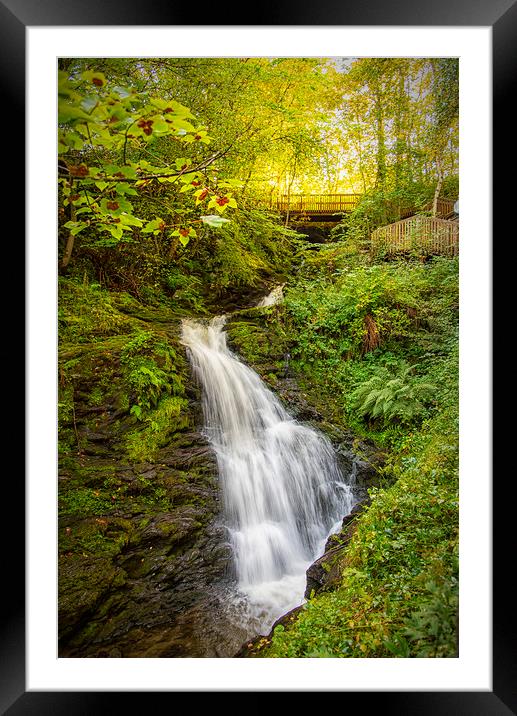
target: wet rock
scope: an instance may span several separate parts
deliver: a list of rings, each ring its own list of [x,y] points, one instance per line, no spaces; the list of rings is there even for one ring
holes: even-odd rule
[[[331,536],[326,543],[324,554],[310,566],[307,572],[307,583],[304,598],[309,599],[321,591],[330,591],[340,585],[342,572],[346,562],[346,550],[356,528],[356,519],[368,506],[370,500],[366,499],[355,505],[349,515],[344,517],[340,532]]]
[[[69,633],[78,623],[82,623],[86,617],[92,614],[102,599],[114,589],[124,585],[126,575],[123,570],[115,566],[107,558],[65,554],[60,556],[58,570],[61,589],[58,614],[60,630],[63,636]]]
[[[251,639],[246,640],[241,646],[239,650],[234,654],[234,658],[247,658],[254,657],[271,644],[273,633],[276,627],[280,625],[287,628],[295,622],[300,612],[305,608],[303,604],[294,608],[275,621],[270,631],[267,635],[258,635]]]

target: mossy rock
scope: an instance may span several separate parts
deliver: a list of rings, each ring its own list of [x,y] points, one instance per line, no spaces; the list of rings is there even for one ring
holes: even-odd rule
[[[92,612],[105,595],[121,586],[125,583],[127,576],[124,570],[114,565],[110,559],[103,557],[86,556],[78,554],[60,555],[58,568],[59,578],[59,598],[58,603],[60,632],[64,634]]]

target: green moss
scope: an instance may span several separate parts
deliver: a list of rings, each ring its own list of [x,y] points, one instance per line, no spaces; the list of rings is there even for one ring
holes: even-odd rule
[[[96,556],[115,557],[130,541],[130,527],[126,524],[122,524],[102,518],[96,518],[92,520],[84,520],[71,526],[61,529],[59,537],[59,547],[61,552],[77,552],[89,554]]]
[[[277,362],[281,367],[286,348],[286,335],[281,329],[281,324],[273,322],[265,323],[259,318],[257,323],[232,319],[228,322],[227,331],[230,344],[246,361],[252,364],[262,364],[271,365]]]
[[[128,328],[131,324],[130,320],[122,314],[113,306],[110,293],[102,288],[97,284],[84,283],[80,284],[64,278],[59,279],[59,335],[62,342],[84,343],[101,336],[106,336],[119,334]]]
[[[59,496],[59,510],[61,515],[78,515],[82,516],[89,515],[102,515],[110,512],[113,508],[113,500],[105,493],[90,487],[78,487],[70,490]]]

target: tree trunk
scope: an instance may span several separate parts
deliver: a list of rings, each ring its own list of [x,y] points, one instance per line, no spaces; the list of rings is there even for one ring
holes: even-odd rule
[[[385,137],[384,118],[383,99],[379,88],[376,93],[375,102],[375,112],[377,127],[376,134],[377,144],[376,161],[377,165],[376,186],[379,190],[384,191],[386,183],[386,154]]]
[[[71,259],[75,241],[75,236],[70,232],[68,236],[65,248],[64,254],[61,261],[61,269],[66,269]],[[70,203],[70,208],[71,210],[70,215],[72,221],[76,221],[76,211],[74,206]]]
[[[296,168],[297,162],[295,157],[292,174],[290,180],[288,184],[287,193],[287,208],[286,215],[285,226],[287,228],[290,216],[289,204],[290,206],[291,187],[294,181],[296,172]]]
[[[405,77],[401,68],[399,68],[397,93],[396,113],[394,125],[395,147],[394,146],[395,160],[395,165],[394,169],[395,179],[395,185],[397,189],[401,186],[402,180],[404,156],[406,149],[404,139],[403,124],[404,126],[404,113],[406,109],[405,81]]]
[[[435,217],[437,216],[438,199],[440,194],[443,181],[443,173],[441,164],[441,160],[437,162],[438,175],[438,179],[434,195],[432,209],[432,216]]]

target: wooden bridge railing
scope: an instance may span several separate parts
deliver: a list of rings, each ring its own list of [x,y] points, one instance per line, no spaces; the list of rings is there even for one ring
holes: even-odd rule
[[[378,228],[372,232],[371,237],[372,251],[376,254],[412,253],[412,252],[453,256],[459,255],[459,222],[446,220],[441,218],[420,215],[416,215],[409,218]]]
[[[386,203],[386,207],[390,216],[392,217],[392,221],[404,219],[422,212],[431,212],[433,207],[433,200],[418,209],[413,205],[404,205],[398,202],[388,200]],[[443,218],[451,214],[454,210],[455,200],[446,199],[441,197],[437,200],[436,215],[438,217]]]
[[[281,195],[277,200],[276,207],[278,211],[282,213],[299,214],[305,213],[313,215],[319,214],[324,215],[331,215],[335,213],[346,212],[352,211],[357,205],[362,195],[356,194],[326,194],[322,195],[314,194]]]
[[[281,195],[276,201],[275,207],[280,213],[296,215],[301,214],[314,215],[325,215],[329,216],[334,214],[351,212],[357,207],[362,194],[342,194],[301,194]],[[413,206],[404,206],[397,202],[387,201],[386,207],[393,220],[400,220],[415,215],[418,210]],[[445,217],[453,212],[455,201],[439,197],[437,205],[437,217]],[[433,206],[431,201],[420,210],[431,212]]]
[[[451,200],[442,198],[439,198],[437,202],[437,211],[436,213],[437,217],[445,217],[450,214],[454,211],[455,200]],[[425,206],[424,210],[431,211],[433,206],[433,202],[428,202],[430,203]]]

